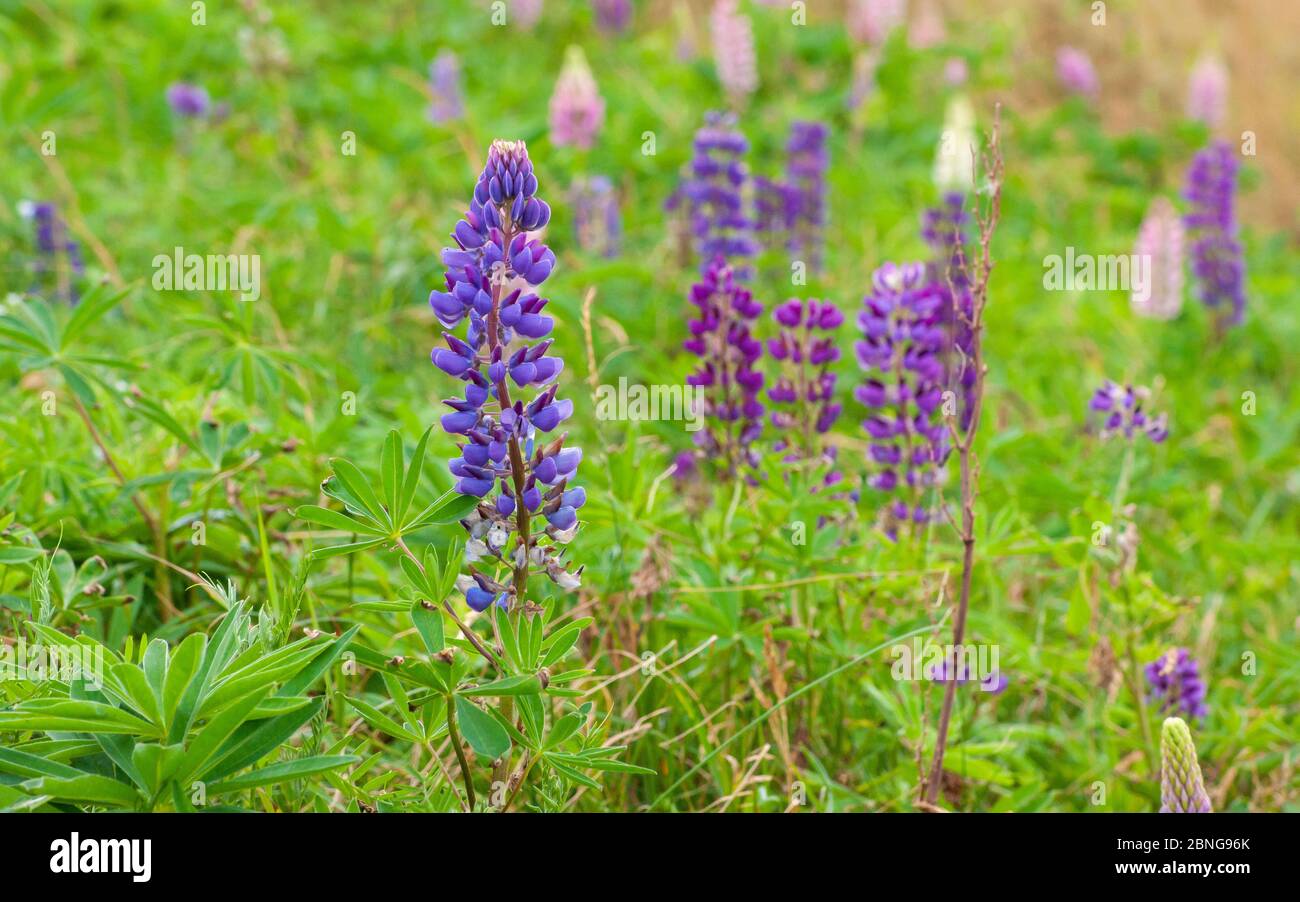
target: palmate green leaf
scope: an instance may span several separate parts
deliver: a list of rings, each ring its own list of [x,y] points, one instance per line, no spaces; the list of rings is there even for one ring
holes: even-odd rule
[[[349,696],[345,699],[349,705],[356,709],[371,726],[395,738],[399,738],[412,743],[419,743],[423,741],[422,737],[414,733],[406,727],[368,703],[361,699]]]
[[[44,777],[28,781],[22,784],[24,790],[34,795],[44,795],[56,799],[103,805],[117,808],[134,809],[142,807],[144,800],[138,791],[130,785],[104,776],[86,774],[76,777]]]
[[[196,633],[187,637],[171,653],[162,694],[163,717],[169,729],[173,722],[183,694],[197,672],[206,644],[206,637]]]
[[[347,766],[362,760],[356,755],[318,755],[275,764],[248,773],[232,779],[213,784],[208,787],[208,792],[213,795],[236,792],[301,778]]]
[[[324,708],[324,699],[317,697],[303,707],[283,715],[253,724],[245,724],[228,740],[209,764],[207,770],[201,777],[209,781],[221,778],[253,765],[279,747]]]
[[[348,648],[361,627],[359,624],[352,627],[320,650],[318,654],[306,666],[284,684],[276,694],[280,697],[302,695],[337,661]]]
[[[161,403],[149,398],[134,398],[128,406],[130,410],[158,425],[189,448],[197,453],[202,454],[203,450],[195,439],[166,409]]]
[[[536,674],[526,674],[508,677],[480,686],[461,689],[458,694],[471,697],[501,697],[539,694],[543,689],[540,680]]]
[[[453,489],[446,492],[427,507],[403,528],[406,532],[425,526],[434,525],[443,525],[458,522],[476,508],[480,500],[476,497],[459,493]]]
[[[76,342],[88,328],[109,312],[129,294],[135,285],[131,285],[118,289],[111,288],[106,284],[100,283],[85,293],[78,303],[64,328],[60,337],[60,348],[65,350]]]
[[[300,519],[331,529],[367,535],[382,536],[387,535],[386,531],[380,529],[372,524],[365,521],[354,519],[342,513],[314,505],[303,505],[296,509],[295,515]]]
[[[0,565],[7,566],[24,563],[41,556],[44,552],[42,548],[17,545],[0,546]]]
[[[649,775],[654,775],[656,771],[637,765],[598,755],[582,753],[576,754],[552,753],[547,754],[547,760],[553,764],[558,761],[576,768],[590,768],[601,771]],[[595,751],[611,754],[621,751],[622,747],[607,749],[600,749]]]
[[[419,486],[428,442],[433,426],[425,431],[417,444],[406,472],[395,514],[395,518],[398,523],[404,523],[405,517],[413,502]]]
[[[211,684],[224,669],[238,650],[238,632],[247,623],[243,603],[238,603],[227,613],[210,640],[206,642],[201,659],[194,676],[189,682],[176,708],[176,714],[170,725],[168,736],[170,742],[180,741],[188,732],[199,706],[205,699]]]
[[[329,558],[353,553],[374,548],[385,543],[387,539],[382,538],[373,539],[316,549],[312,550],[309,555],[310,561],[317,561]]]
[[[360,509],[369,515],[388,532],[393,529],[393,521],[364,475],[357,467],[345,458],[332,458],[331,463],[335,475],[347,490],[361,505]]]
[[[0,711],[0,731],[81,732],[134,735],[151,737],[159,735],[159,730],[152,724],[111,705],[93,701],[65,699],[36,699],[24,702],[7,711]]]
[[[68,778],[82,776],[84,772],[65,764],[60,763],[43,755],[33,754],[26,751],[0,746],[0,772],[10,773],[21,777],[35,777],[46,776]]]
[[[120,700],[132,707],[143,717],[160,728],[164,727],[160,705],[142,669],[132,663],[123,663],[112,667],[111,672],[114,679],[126,691],[126,698]]]
[[[151,795],[156,794],[176,772],[182,761],[184,753],[184,747],[178,744],[165,746],[154,743],[136,743],[132,751],[131,759],[143,789]]]
[[[390,430],[386,438],[381,454],[380,472],[384,503],[394,523],[401,524],[401,512],[398,508],[403,487],[404,465],[404,451],[400,434],[395,430]]]
[[[430,656],[436,655],[446,647],[443,617],[442,611],[431,601],[418,599],[412,604],[410,612],[412,619]]]
[[[584,774],[574,766],[562,760],[555,760],[555,756],[549,753],[543,756],[543,760],[558,773],[579,784],[597,790],[601,788],[598,782]]]
[[[510,739],[505,729],[494,719],[465,697],[457,694],[454,701],[456,716],[462,733],[475,752],[490,759],[494,759],[506,753],[510,747]]]

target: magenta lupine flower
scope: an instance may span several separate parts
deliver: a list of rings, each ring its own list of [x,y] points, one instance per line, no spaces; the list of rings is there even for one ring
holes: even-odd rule
[[[603,176],[593,176],[577,180],[571,190],[571,206],[577,246],[585,252],[605,257],[614,257],[618,255],[621,232],[621,221],[617,194],[610,180]]]
[[[826,141],[828,130],[825,124],[818,122],[794,122],[787,143],[787,182],[796,193],[795,221],[793,228],[793,251],[796,259],[803,260],[813,272],[819,272],[822,264],[826,215],[826,190],[825,177],[829,162]]]
[[[597,26],[603,31],[610,33],[621,33],[627,28],[633,12],[631,0],[593,0]]]
[[[711,111],[707,114],[705,126],[696,132],[689,174],[667,205],[668,209],[675,209],[684,199],[695,251],[701,261],[701,271],[707,272],[718,255],[734,266],[736,278],[749,278],[749,268],[743,261],[757,252],[757,245],[752,236],[753,224],[746,214],[742,192],[749,175],[743,159],[749,148],[748,140],[735,128],[735,116]]]
[[[852,0],[847,13],[847,27],[854,39],[865,44],[878,46],[883,43],[892,31],[904,23],[906,12],[906,0]]]
[[[940,483],[950,449],[947,425],[940,418],[945,376],[943,353],[945,342],[942,308],[944,296],[926,276],[924,265],[913,262],[900,267],[888,262],[873,273],[873,292],[865,297],[858,322],[864,338],[855,345],[858,362],[868,379],[853,392],[856,400],[872,411],[862,425],[871,438],[869,453],[876,470],[867,484],[893,500],[882,509],[882,525],[887,536],[896,539],[899,527],[909,522],[925,523],[931,514],[922,497],[927,489]]]
[[[715,64],[720,82],[733,104],[738,106],[758,88],[758,76],[751,22],[747,16],[738,9],[737,0],[716,0],[711,17],[711,27]]]
[[[1211,803],[1206,790],[1194,743],[1187,725],[1180,717],[1170,717],[1164,721],[1161,733],[1161,802],[1160,813],[1212,813]]]
[[[1184,196],[1192,206],[1184,219],[1191,241],[1192,273],[1197,282],[1199,299],[1213,311],[1229,308],[1220,315],[1220,325],[1237,325],[1243,320],[1245,308],[1244,265],[1234,209],[1234,201],[1238,163],[1230,144],[1219,141],[1200,151],[1189,166]]]
[[[1184,225],[1168,198],[1158,197],[1152,201],[1140,228],[1134,250],[1135,257],[1149,259],[1149,283],[1141,292],[1135,287],[1131,294],[1131,307],[1137,315],[1150,319],[1169,320],[1178,316],[1183,304],[1183,266],[1185,235]]]
[[[1089,56],[1081,50],[1071,47],[1063,47],[1058,50],[1056,67],[1058,78],[1063,86],[1071,93],[1077,94],[1092,100],[1096,99],[1100,91],[1100,83],[1095,69]]]
[[[1228,71],[1222,62],[1214,56],[1206,55],[1200,59],[1190,73],[1188,85],[1187,113],[1190,118],[1203,122],[1211,129],[1215,129],[1221,125],[1225,116],[1228,98]]]
[[[700,281],[692,287],[689,300],[697,308],[696,317],[689,321],[690,338],[682,346],[702,360],[686,384],[702,389],[703,399],[701,412],[707,419],[707,426],[696,433],[695,442],[703,456],[718,459],[725,473],[732,476],[758,464],[758,454],[752,446],[761,433],[765,409],[759,397],[765,378],[756,365],[762,354],[762,344],[751,332],[753,322],[762,313],[762,305],[739,283],[731,266],[722,257],[715,257],[706,268]]]
[[[1100,435],[1104,439],[1118,435],[1128,442],[1138,433],[1145,434],[1153,443],[1162,443],[1168,436],[1168,422],[1166,414],[1153,415],[1142,407],[1151,397],[1150,389],[1144,386],[1120,385],[1106,379],[1090,399],[1089,410],[1101,417]]]
[[[207,90],[201,86],[182,82],[177,82],[170,85],[166,90],[166,100],[173,113],[179,117],[186,118],[201,118],[207,116],[211,108],[211,102]]]
[[[775,450],[787,452],[786,461],[821,459],[831,464],[837,455],[835,447],[823,442],[842,410],[842,405],[835,401],[836,376],[830,368],[840,357],[835,334],[843,321],[843,314],[832,304],[814,299],[806,301],[794,297],[773,310],[773,316],[780,329],[778,336],[768,340],[768,355],[778,363],[780,374],[767,393],[772,406],[771,423],[780,436]],[[824,484],[831,485],[841,481],[843,475],[833,471],[825,477]]]
[[[493,602],[505,608],[521,603],[529,572],[543,572],[564,589],[577,587],[581,570],[569,572],[560,560],[563,546],[575,535],[585,492],[569,485],[583,454],[578,447],[565,447],[566,434],[548,438],[573,412],[572,401],[557,399],[555,379],[564,367],[562,358],[548,355],[553,319],[543,312],[547,302],[535,293],[554,268],[555,256],[543,243],[527,236],[548,223],[551,209],[537,196],[538,182],[523,142],[496,140],[491,147],[468,210],[453,232],[455,246],[443,250],[446,290],[431,291],[430,303],[444,327],[445,348],[436,349],[431,357],[440,370],[465,382],[465,395],[445,402],[452,410],[440,420],[445,431],[461,439],[460,456],[449,462],[459,492],[485,499],[463,523],[469,533],[466,559],[496,558],[514,571],[512,586],[501,586],[475,570],[463,587],[470,605],[480,611]],[[465,317],[470,321],[463,339],[450,332]],[[530,401],[511,398],[511,386],[521,393],[536,392]],[[538,531],[536,517],[543,517],[548,525]],[[513,533],[514,550],[506,550]]]
[[[464,103],[459,59],[455,53],[448,49],[442,49],[429,65],[429,88],[431,99],[427,112],[428,120],[436,125],[461,118],[464,113]]]
[[[1206,687],[1201,677],[1198,664],[1186,648],[1174,648],[1144,668],[1144,673],[1151,690],[1151,699],[1160,703],[1160,711],[1168,713],[1181,713],[1190,718],[1197,719],[1205,717],[1209,712],[1205,703]]]
[[[966,228],[969,222],[964,196],[958,192],[948,192],[939,206],[928,209],[923,213],[921,235],[934,255],[927,264],[927,277],[936,292],[941,295],[940,319],[945,333],[943,352],[946,387],[953,391],[959,403],[959,423],[962,430],[968,428],[973,411],[969,396],[976,380],[976,374],[971,362],[974,335],[969,323],[973,310],[973,302],[964,267],[967,252]]]
[[[566,53],[566,59],[550,101],[550,137],[555,146],[573,146],[586,150],[592,147],[604,121],[605,103],[600,95],[592,72],[580,47],[570,46]]]

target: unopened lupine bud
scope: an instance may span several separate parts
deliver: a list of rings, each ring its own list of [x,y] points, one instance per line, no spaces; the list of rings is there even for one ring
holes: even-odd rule
[[[1212,807],[1205,786],[1196,751],[1188,726],[1180,717],[1169,717],[1164,721],[1161,733],[1161,813],[1211,813]]]

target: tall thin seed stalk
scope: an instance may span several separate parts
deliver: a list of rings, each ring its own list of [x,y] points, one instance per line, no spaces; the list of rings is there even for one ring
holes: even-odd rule
[[[960,309],[960,297],[950,271],[948,277],[954,315],[971,329],[971,346],[966,365],[974,367],[975,380],[967,400],[971,416],[965,429],[961,429],[955,412],[946,419],[960,463],[961,523],[957,523],[945,504],[943,508],[963,544],[962,571],[959,598],[953,625],[953,646],[959,648],[964,641],[975,557],[975,502],[979,492],[979,460],[974,451],[974,441],[981,418],[987,369],[983,355],[983,316],[988,297],[989,282],[994,265],[990,247],[1000,215],[1003,174],[1003,161],[1000,140],[1000,104],[995,106],[993,126],[983,152],[972,151],[972,165],[978,186],[982,175],[984,199],[975,203],[974,215],[979,235],[979,249],[975,260],[968,262],[963,248],[958,244],[956,264],[971,292],[971,309],[969,316]],[[957,684],[957,673],[947,675],[933,758],[925,783],[923,798],[927,806],[935,806],[942,783],[943,764]]]

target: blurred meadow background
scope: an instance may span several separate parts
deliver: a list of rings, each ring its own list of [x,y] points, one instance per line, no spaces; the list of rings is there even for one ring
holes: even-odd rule
[[[101,688],[77,679],[0,678],[0,809],[184,809],[217,805],[261,810],[910,811],[920,807],[946,684],[893,678],[890,648],[901,637],[948,641],[963,548],[942,518],[893,539],[881,531],[854,341],[874,270],[888,262],[929,261],[921,214],[942,201],[935,164],[956,110],[969,109],[982,136],[998,103],[1005,175],[983,340],[987,374],[968,641],[998,648],[1005,689],[958,686],[938,806],[959,811],[1154,811],[1162,804],[1158,742],[1165,701],[1146,669],[1181,648],[1205,690],[1186,710],[1214,811],[1280,811],[1300,808],[1300,399],[1298,271],[1300,12],[1291,2],[687,2],[683,0],[328,3],[8,2],[0,2],[0,123],[6,144],[0,183],[0,632],[6,643],[101,649],[109,664]],[[565,559],[585,567],[576,591],[538,581],[539,614],[471,610],[454,584],[466,535],[450,514],[398,530],[414,557],[384,541],[351,555],[319,552],[357,538],[354,476],[385,495],[396,429],[407,460],[432,425],[412,507],[446,511],[455,443],[437,424],[461,385],[428,361],[443,329],[427,301],[494,139],[524,140],[552,217],[543,238],[558,260],[544,287],[580,471],[587,498]],[[599,385],[681,385],[700,362],[684,349],[699,263],[678,198],[707,112],[732,110],[750,177],[784,179],[792,123],[825,124],[824,262],[795,284],[781,248],[759,254],[750,288],[765,310],[752,327],[763,342],[779,333],[770,311],[790,298],[818,298],[840,309],[835,468],[853,494],[814,490],[763,437],[757,476],[681,472],[693,439],[680,422],[597,418]],[[1190,270],[1174,318],[1138,316],[1126,290],[1047,290],[1044,263],[1054,254],[1130,254],[1156,197],[1179,209],[1192,157],[1219,139],[1240,163],[1234,208],[1246,273],[1243,322],[1225,328],[1197,298]],[[155,256],[185,253],[258,256],[261,295],[155,288]],[[1168,414],[1168,439],[1102,440],[1088,406],[1103,380],[1151,387],[1150,408]],[[589,140],[557,140],[553,93],[579,47],[602,104]],[[738,87],[720,78],[720,56],[718,4],[749,23],[755,83]],[[1189,109],[1192,72],[1205,59],[1220,73],[1218,107]],[[1072,82],[1059,54],[1070,47],[1087,58],[1095,83]],[[460,625],[508,663],[495,674]],[[955,499],[956,458],[937,496]],[[582,199],[595,183],[612,208]]]

